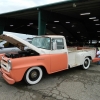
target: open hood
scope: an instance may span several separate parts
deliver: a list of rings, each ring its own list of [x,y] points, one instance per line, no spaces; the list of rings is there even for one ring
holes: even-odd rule
[[[24,40],[19,37],[16,36],[12,34],[2,34],[1,36],[0,34],[0,39],[6,40],[7,41],[19,48],[19,49],[24,50],[24,46],[25,48],[26,46],[35,51],[39,53],[39,54],[43,54],[43,51],[42,51],[38,48],[35,46]]]

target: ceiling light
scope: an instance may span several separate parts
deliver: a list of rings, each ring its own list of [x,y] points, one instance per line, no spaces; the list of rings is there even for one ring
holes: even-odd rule
[[[96,17],[91,17],[88,19],[96,19]]]
[[[76,32],[79,33],[80,33],[80,31]]]
[[[99,35],[98,37],[100,37]]]
[[[29,23],[29,25],[33,25],[33,23]]]
[[[15,25],[10,25],[12,27]]]
[[[45,33],[48,34],[50,33]]]
[[[64,22],[67,23],[71,23],[69,22]]]
[[[73,3],[73,7],[76,7],[76,5],[77,4]]]
[[[59,32],[62,33],[64,32]]]
[[[56,22],[60,22],[58,21],[53,21]]]
[[[75,27],[75,25],[72,25],[72,27]]]
[[[99,32],[100,32],[100,31],[96,31]]]
[[[94,19],[96,20],[92,20],[95,21],[99,21],[99,19]]]
[[[46,25],[48,25],[47,23]]]
[[[90,12],[86,13],[82,13],[79,15],[90,15]]]
[[[31,25],[26,25],[29,26]]]
[[[94,24],[96,25],[100,25],[100,24]]]
[[[53,27],[51,28],[55,28],[57,27]]]

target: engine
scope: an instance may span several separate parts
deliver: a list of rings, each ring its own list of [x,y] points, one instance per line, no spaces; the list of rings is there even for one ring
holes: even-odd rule
[[[28,49],[23,51],[19,51],[16,53],[14,52],[10,53],[6,53],[5,56],[9,58],[17,58],[21,57],[34,56],[38,56],[40,54],[38,53],[37,52],[30,49]]]

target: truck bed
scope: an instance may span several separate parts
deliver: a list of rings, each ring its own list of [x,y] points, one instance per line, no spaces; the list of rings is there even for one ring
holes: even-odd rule
[[[84,61],[84,58],[87,57],[91,58],[91,61],[96,55],[96,49],[95,48],[87,47],[68,47],[68,59],[69,57],[68,61],[71,68],[77,66],[82,65],[83,62],[81,61]]]
[[[77,52],[86,51],[95,50],[95,48],[91,47],[67,47],[68,49],[68,53],[73,52]]]

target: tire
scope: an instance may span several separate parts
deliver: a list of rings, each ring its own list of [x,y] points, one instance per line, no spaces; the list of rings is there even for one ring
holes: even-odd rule
[[[24,77],[25,82],[28,84],[33,85],[38,83],[41,79],[43,75],[43,72],[41,68],[39,67],[33,67],[28,70],[27,71]]]
[[[82,67],[82,69],[86,70],[87,69],[90,67],[90,60],[87,56],[84,60]]]

